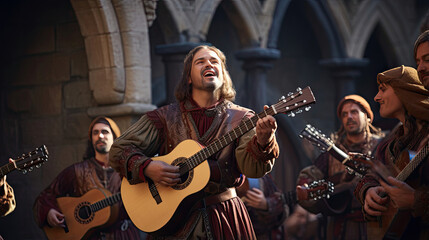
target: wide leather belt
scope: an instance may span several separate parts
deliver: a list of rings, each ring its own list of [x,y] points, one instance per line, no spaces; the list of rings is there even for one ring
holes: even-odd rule
[[[205,204],[206,206],[226,201],[235,197],[237,197],[237,194],[235,188],[229,188],[229,189],[221,193],[214,195],[209,196],[204,198]]]

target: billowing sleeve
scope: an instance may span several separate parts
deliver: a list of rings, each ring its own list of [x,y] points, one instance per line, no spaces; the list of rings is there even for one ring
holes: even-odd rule
[[[76,176],[74,168],[74,165],[73,165],[63,170],[54,180],[53,180],[51,184],[38,195],[33,206],[33,211],[36,222],[39,227],[44,227],[42,226],[48,225],[47,220],[47,215],[50,209],[54,209],[61,212],[58,206],[56,198],[70,195],[71,196],[78,196],[76,188],[74,184],[76,181]]]
[[[276,159],[279,155],[279,148],[275,136],[273,139],[264,149],[259,146],[256,140],[256,130],[252,129],[240,138],[238,147],[236,148],[236,152],[237,164],[243,174],[251,178],[259,178],[263,176],[267,173],[271,171],[274,165]]]
[[[257,142],[256,133],[256,129],[254,128],[248,132],[240,137],[238,145],[235,152],[238,166],[241,172],[248,177],[253,178],[258,178],[262,177],[267,173],[271,171],[274,165],[276,159],[279,155],[279,147],[275,136],[273,139],[265,148],[261,148]],[[253,115],[250,111],[245,117],[249,118],[253,116]]]
[[[121,176],[125,176],[129,180],[130,184],[136,184],[143,181],[141,171],[143,166],[149,163],[150,156],[153,156],[159,152],[161,141],[159,131],[155,124],[146,114],[141,117],[138,121],[129,128],[120,136],[114,142],[109,153],[109,160],[110,164],[115,170],[119,172]]]
[[[5,216],[12,212],[15,209],[16,205],[15,196],[13,190],[13,189],[4,179],[4,183],[0,188],[0,216]]]

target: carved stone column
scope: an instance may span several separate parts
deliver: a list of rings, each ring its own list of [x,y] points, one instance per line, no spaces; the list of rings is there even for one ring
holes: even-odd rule
[[[256,48],[249,48],[240,51],[236,53],[236,57],[244,62],[242,67],[246,72],[245,77],[246,93],[245,100],[242,104],[258,112],[263,110],[263,106],[267,104],[266,90],[267,72],[273,66],[272,62],[280,57],[280,51],[276,49]]]
[[[184,42],[182,43],[176,43],[156,46],[155,50],[157,54],[162,55],[162,59],[164,63],[165,69],[166,83],[166,87],[167,99],[165,103],[166,104],[175,102],[174,90],[176,85],[180,79],[183,71],[184,65],[183,61],[188,52],[202,43]]]
[[[327,67],[330,71],[335,83],[335,106],[345,96],[351,94],[356,94],[356,80],[361,74],[364,67],[368,65],[369,61],[368,59],[344,58],[335,58],[322,60],[320,62],[321,66]],[[337,125],[339,124],[337,117]]]

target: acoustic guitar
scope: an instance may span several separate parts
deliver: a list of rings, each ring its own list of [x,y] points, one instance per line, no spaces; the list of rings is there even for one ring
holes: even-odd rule
[[[344,164],[349,171],[359,176],[363,176],[370,171],[375,174],[386,182],[387,182],[387,169],[383,168],[383,166],[374,161],[369,157],[362,154],[358,155],[354,158],[350,158],[347,154],[335,146],[333,142],[318,130],[310,125],[309,125],[301,132],[301,137],[308,140],[321,149],[327,151]],[[400,239],[408,224],[412,217],[410,211],[396,209],[390,201],[387,206],[388,210],[384,212],[382,216],[378,217],[377,221],[373,221],[367,222],[367,234],[369,238],[377,240],[380,239]],[[395,178],[401,181],[405,181],[408,177],[418,166],[429,153],[429,147],[427,144],[405,167]],[[382,194],[382,198],[386,196],[386,194]]]
[[[301,131],[300,137],[307,140],[323,152],[328,152],[336,160],[337,160],[343,164],[349,173],[361,178],[371,170],[372,164],[371,157],[361,154],[355,153],[351,156],[343,151],[335,145],[333,141],[319,130],[309,124]],[[348,190],[351,186],[346,183],[340,183],[335,186],[335,191],[329,200],[323,199],[316,203],[317,209],[321,209],[322,213],[327,216],[342,214],[346,211],[349,206],[349,201],[351,201],[353,197]],[[337,182],[341,174],[342,173],[331,176],[330,180]]]
[[[25,174],[31,171],[36,168],[40,168],[41,165],[47,161],[48,161],[48,155],[49,155],[46,145],[41,145],[43,146],[39,147],[32,151],[19,157],[18,157],[11,162],[0,167],[0,178],[15,170],[17,170]]]
[[[411,210],[400,210],[394,207],[391,201],[387,204],[388,211],[383,212],[382,216],[377,218],[377,221],[372,221],[367,223],[367,234],[370,239],[378,240],[379,239],[392,239],[390,240],[400,239],[405,231],[409,223],[412,218]],[[402,170],[396,177],[397,180],[405,182],[407,179],[429,154],[429,142],[419,151]],[[376,174],[386,182],[388,176],[386,173],[387,169],[383,165],[379,164],[374,164],[373,169]],[[385,198],[386,194],[385,193],[380,196]],[[413,183],[407,183],[409,184],[413,187]]]
[[[307,140],[322,151],[327,152],[331,155],[337,160],[341,162],[346,168],[348,172],[357,176],[362,177],[371,169],[372,165],[372,158],[363,154],[355,154],[352,158],[346,153],[336,146],[333,141],[319,130],[308,123],[305,128],[299,136],[302,138]]]
[[[108,226],[116,220],[118,212],[118,208],[113,208],[112,206],[121,200],[121,192],[113,195],[106,189],[92,189],[80,197],[61,197],[56,199],[61,212],[65,217],[65,227],[55,227],[45,226],[43,229],[46,235],[49,240],[68,240],[85,239],[91,235],[91,233],[99,227],[103,227]]]
[[[256,126],[257,120],[268,115],[275,115],[279,113],[287,113],[291,116],[301,112],[303,107],[308,111],[311,104],[316,102],[310,87],[306,87],[288,95],[264,111],[243,122],[224,136],[217,139],[206,147],[193,140],[185,140],[178,144],[169,154],[152,158],[179,167],[182,182],[172,187],[157,185],[150,181],[137,184],[131,185],[125,177],[122,182],[121,190],[124,206],[134,224],[144,232],[155,233],[170,234],[176,232],[185,223],[184,219],[188,217],[194,204],[201,200],[204,194],[202,190],[208,183],[210,176],[210,168],[207,159]]]

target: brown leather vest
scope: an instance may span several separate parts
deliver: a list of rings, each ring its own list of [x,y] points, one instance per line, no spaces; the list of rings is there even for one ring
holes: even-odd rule
[[[203,136],[199,136],[196,126],[189,112],[185,112],[178,104],[171,104],[155,110],[164,126],[163,132],[164,136],[164,141],[163,146],[160,151],[161,156],[170,152],[181,142],[187,139],[191,139],[195,140],[201,144],[206,146],[218,138],[223,136],[241,123],[243,118],[249,114],[251,110],[236,105],[228,101],[225,101],[214,108],[207,111],[206,114],[214,114],[215,116],[212,124]],[[210,180],[204,191],[210,195],[225,191],[228,188],[238,185],[241,178],[241,173],[238,169],[235,156],[235,149],[239,141],[236,140],[209,158],[209,162],[211,173]],[[188,103],[184,103],[183,107],[189,107]]]
[[[108,169],[104,169],[96,163],[94,159],[90,159],[81,162],[74,165],[76,175],[77,187],[78,194],[82,195],[91,190],[95,188],[103,188],[109,190],[113,194],[119,192],[120,188],[121,180],[119,173],[110,168]]]

